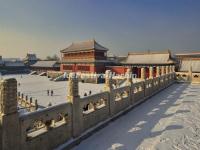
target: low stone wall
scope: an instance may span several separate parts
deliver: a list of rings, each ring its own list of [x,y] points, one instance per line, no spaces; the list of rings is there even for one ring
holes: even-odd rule
[[[48,150],[52,149],[68,140],[72,137],[72,120],[71,122],[72,114],[72,108],[70,103],[65,103],[67,104],[63,104],[56,106],[31,113],[23,115],[22,114],[19,118],[20,132],[21,132],[20,137],[20,149],[23,150],[33,150],[37,149]]]
[[[47,71],[47,77],[54,79],[55,78],[60,76],[64,74],[63,72],[57,71]]]
[[[196,84],[200,84],[200,73],[190,72],[176,72],[176,78],[178,82],[188,82]]]
[[[112,92],[111,90],[110,99],[110,106],[113,106],[110,109],[111,113],[110,111],[111,115],[113,115],[123,110],[129,106],[131,105],[131,90],[129,86],[125,86],[125,87],[118,88],[113,90]]]
[[[200,73],[192,73],[192,83],[195,83],[200,84]]]
[[[80,99],[80,118],[83,126],[82,127],[82,131],[84,131],[89,128],[92,127],[98,123],[108,118],[110,113],[109,112],[109,94],[108,92],[105,92],[90,96]]]
[[[152,79],[147,79],[137,83],[132,83],[132,79],[127,79],[126,86],[114,89],[112,87],[112,78],[106,76],[105,91],[101,93],[82,98],[79,97],[78,89],[78,79],[73,79],[69,76],[69,95],[68,97],[69,103],[62,104],[25,114],[20,114],[17,110],[17,89],[16,91],[17,83],[15,79],[8,79],[1,82],[0,89],[0,139],[0,149],[5,150],[13,149],[18,150],[32,150],[39,149],[48,150],[53,149],[62,144],[68,142],[64,147],[67,148],[72,143],[78,139],[83,139],[81,137],[90,131],[93,131],[97,126],[118,115],[125,110],[134,106],[148,98],[154,94],[174,83],[175,79],[175,73],[169,73],[169,74],[160,76]],[[14,88],[14,92],[11,90]],[[7,107],[11,108],[13,109],[8,109]],[[15,124],[15,127],[12,125]]]
[[[25,109],[30,112],[36,111],[38,108],[38,104],[36,99],[35,98],[34,102],[31,96],[28,100],[28,96],[24,96],[23,92],[22,95],[19,91],[18,94],[17,98],[18,104],[21,108],[19,109]]]

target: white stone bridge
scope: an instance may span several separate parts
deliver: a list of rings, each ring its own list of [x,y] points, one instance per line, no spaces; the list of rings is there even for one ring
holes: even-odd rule
[[[174,67],[162,67],[162,72],[157,66],[157,76],[153,79],[153,72],[150,68],[150,79],[145,79],[145,70],[141,68],[141,81],[136,83],[132,83],[131,73],[129,69],[127,72],[126,86],[114,89],[112,85],[112,79],[110,76],[110,71],[106,71],[105,85],[104,92],[86,97],[79,97],[78,79],[74,77],[73,72],[70,76],[68,84],[68,102],[47,108],[24,114],[20,114],[17,109],[17,83],[15,79],[8,79],[0,81],[0,149],[5,150],[31,150],[40,149],[44,150],[59,149],[69,149],[73,147],[77,149],[130,149],[199,149],[199,97],[197,93],[199,90],[199,86],[184,84],[175,84],[176,75],[174,71]],[[199,76],[194,75],[195,81],[199,80]],[[192,80],[192,74],[189,74]]]

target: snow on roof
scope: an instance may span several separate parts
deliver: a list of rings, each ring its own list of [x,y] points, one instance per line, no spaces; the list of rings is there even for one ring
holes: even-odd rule
[[[3,61],[13,61],[11,62],[21,61],[21,59],[19,58],[2,58]]]
[[[23,61],[22,61],[18,58],[3,58],[2,61],[3,64],[8,67],[21,67],[25,66]]]
[[[174,54],[177,56],[190,56],[199,55],[200,57],[200,50],[184,50],[179,53]]]
[[[24,61],[22,61],[18,58],[2,58],[2,56],[0,56],[0,65],[4,65],[8,67],[17,67],[21,66],[21,67],[25,66],[23,62]]]
[[[6,61],[4,62],[5,66],[10,67],[24,67],[25,66],[23,62],[21,61]]]
[[[195,72],[200,72],[200,60],[182,60],[181,64],[180,65],[180,71],[185,71],[183,72],[188,71],[189,71],[190,67],[192,67],[192,71]]]
[[[38,61],[34,64],[30,66],[34,67],[59,67],[59,65],[57,61]]]
[[[94,49],[97,50],[107,51],[109,50],[98,43],[94,40],[89,40],[87,41],[73,43],[68,47],[65,49],[61,50],[61,52],[70,52],[77,51],[90,50]]]
[[[177,56],[196,56],[196,55],[200,56],[200,52],[197,52],[193,53],[184,53],[174,54]]]
[[[175,63],[171,56],[171,52],[170,51],[160,52],[153,52],[147,51],[149,52],[132,53],[128,53],[128,54],[127,58],[123,61],[120,62],[123,64],[171,64]]]

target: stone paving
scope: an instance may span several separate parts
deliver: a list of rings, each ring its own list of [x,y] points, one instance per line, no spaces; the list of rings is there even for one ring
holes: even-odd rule
[[[45,107],[50,103],[53,105],[57,105],[58,104],[67,102],[67,98],[66,100],[67,94],[67,81],[61,81],[57,82],[51,81],[46,77],[45,76],[31,75],[6,75],[8,76],[3,76],[3,78],[16,78],[18,82],[18,84],[21,83],[18,86],[18,91],[19,91],[25,94],[23,95],[28,95],[29,97],[33,97],[33,99],[37,99],[38,100],[38,104]],[[103,90],[104,84],[99,84],[81,83],[79,81],[79,93],[82,98],[85,92],[88,94],[91,89],[92,93],[93,94],[94,94],[98,93]],[[47,90],[52,90],[54,91],[54,95],[52,96],[47,96]]]
[[[134,109],[125,115],[116,120],[84,141],[79,144],[74,150],[117,150],[132,150],[136,149],[141,150],[156,150],[154,149],[163,150],[200,150],[200,95],[199,93],[200,89],[200,85],[175,84],[149,99],[144,103]]]

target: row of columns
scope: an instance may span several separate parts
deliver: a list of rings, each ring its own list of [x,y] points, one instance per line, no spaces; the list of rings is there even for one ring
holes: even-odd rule
[[[175,72],[175,66],[169,65],[171,66],[157,66],[156,69],[156,77],[160,77],[158,76],[163,75]],[[144,80],[146,79],[146,69],[147,68],[143,67],[141,69],[141,79]],[[153,78],[154,77],[153,74],[153,66],[150,66],[149,69],[149,78]]]

